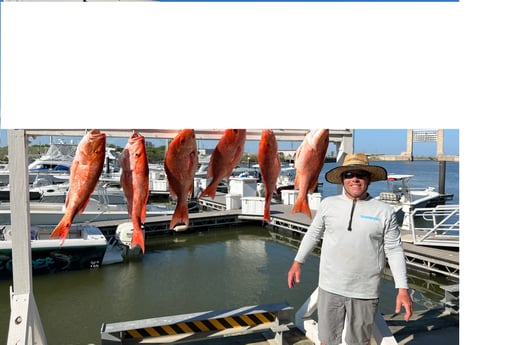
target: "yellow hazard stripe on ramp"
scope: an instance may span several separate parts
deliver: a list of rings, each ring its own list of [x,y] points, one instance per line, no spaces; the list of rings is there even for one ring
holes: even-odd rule
[[[190,333],[218,331],[232,328],[249,327],[273,322],[276,318],[276,314],[272,312],[261,313],[233,316],[221,318],[205,320],[199,320],[188,322],[182,322],[174,324],[149,327],[127,330],[122,333],[124,338],[144,338]]]
[[[209,328],[201,321],[196,321],[195,324],[200,330],[201,331],[209,331]]]
[[[212,319],[208,321],[213,325],[213,327],[217,330],[222,330],[226,329],[226,327],[222,325],[219,321],[215,319]]]

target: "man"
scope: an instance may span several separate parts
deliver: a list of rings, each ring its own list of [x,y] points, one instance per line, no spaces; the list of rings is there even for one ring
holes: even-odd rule
[[[293,263],[288,273],[288,286],[292,288],[300,282],[301,266],[316,244],[323,237],[320,258],[318,305],[318,335],[322,345],[336,345],[342,343],[342,331],[346,329],[345,341],[349,345],[369,345],[378,304],[380,280],[387,259],[394,278],[397,293],[395,312],[399,313],[402,305],[405,310],[405,321],[409,320],[412,314],[412,302],[408,290],[405,259],[400,237],[400,231],[393,207],[373,198],[368,194],[368,187],[371,182],[387,179],[387,172],[383,167],[370,165],[365,154],[348,154],[344,160],[344,164],[328,171],[325,176],[328,183],[343,184],[345,194],[328,197],[323,199],[312,222],[303,238]],[[347,314],[348,324],[344,325]]]

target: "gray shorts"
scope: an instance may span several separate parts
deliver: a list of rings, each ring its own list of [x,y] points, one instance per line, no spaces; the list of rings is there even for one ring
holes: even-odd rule
[[[377,311],[379,299],[362,299],[350,298],[324,291],[320,287],[319,291],[317,308],[318,318],[318,335],[321,342],[327,345],[336,345],[342,343],[342,337],[343,329],[346,328],[345,340],[348,345],[364,345],[369,344],[373,327],[375,315]],[[345,316],[349,318],[345,328]]]

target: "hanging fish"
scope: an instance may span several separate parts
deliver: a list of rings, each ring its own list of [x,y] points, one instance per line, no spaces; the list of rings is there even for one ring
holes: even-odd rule
[[[307,195],[314,192],[317,188],[319,175],[324,164],[326,154],[329,142],[329,129],[315,129],[307,133],[303,141],[296,152],[294,161],[296,171],[295,184],[295,189],[299,190],[298,196],[292,209],[292,213],[303,213],[307,215],[311,218],[312,216],[308,201]]]
[[[121,171],[120,182],[127,201],[128,213],[131,218],[133,226],[133,233],[130,247],[133,248],[138,245],[144,254],[145,251],[145,244],[142,226],[145,220],[146,214],[146,207],[149,195],[149,170],[145,142],[145,137],[134,131],[129,138],[120,157]]]
[[[207,172],[207,180],[210,180],[207,185],[204,191],[200,194],[198,198],[205,196],[210,196],[213,200],[215,197],[217,188],[222,179],[230,177],[234,168],[238,165],[244,152],[244,147],[247,133],[246,129],[227,129],[219,140],[211,155],[210,161]]]
[[[86,134],[79,143],[70,169],[69,188],[65,203],[65,212],[62,218],[52,232],[50,236],[52,238],[60,237],[62,245],[69,231],[75,216],[84,211],[96,186],[103,169],[105,158],[106,135],[98,130],[94,129]]]
[[[265,191],[264,215],[263,219],[265,222],[270,223],[270,207],[273,193],[276,189],[277,180],[281,170],[281,164],[278,149],[278,145],[276,137],[273,131],[269,129],[264,129],[261,134],[258,152],[258,161],[260,168],[261,175]]]
[[[182,223],[189,226],[188,196],[193,193],[194,178],[198,165],[198,153],[195,132],[193,129],[184,129],[178,133],[174,139],[170,142],[165,157],[164,167],[168,181],[170,196],[177,196],[177,204],[170,223],[170,229],[174,229],[177,224]]]

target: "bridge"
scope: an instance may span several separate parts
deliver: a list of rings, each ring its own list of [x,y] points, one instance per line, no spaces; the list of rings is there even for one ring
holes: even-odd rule
[[[413,151],[413,144],[416,142],[437,142],[437,150],[434,159],[438,161],[442,161],[459,162],[459,156],[453,155],[444,155],[444,129],[407,129],[407,146],[406,150],[399,155],[393,155],[371,154],[369,159],[388,161],[398,161],[402,160],[407,161],[412,161],[415,159]]]

